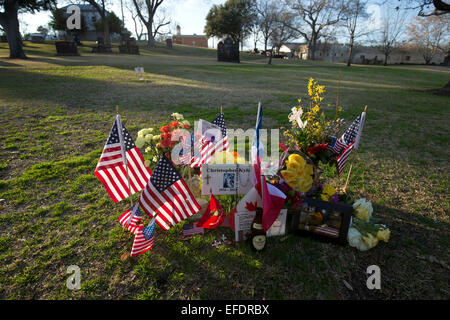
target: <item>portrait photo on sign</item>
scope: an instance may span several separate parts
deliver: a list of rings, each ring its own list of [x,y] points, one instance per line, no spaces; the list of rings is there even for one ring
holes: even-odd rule
[[[223,188],[232,189],[230,188],[235,188],[235,173],[224,173],[223,176]]]

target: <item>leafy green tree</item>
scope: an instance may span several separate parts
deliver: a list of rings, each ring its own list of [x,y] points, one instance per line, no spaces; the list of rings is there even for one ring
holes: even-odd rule
[[[107,13],[106,20],[109,26],[109,30],[111,34],[112,33],[122,34],[126,32],[123,21],[113,12]],[[103,18],[101,19],[95,23],[95,27],[97,31],[105,30],[104,29],[104,20]]]
[[[10,50],[10,58],[26,59],[27,58],[23,50],[23,46],[18,17],[18,12],[34,12],[42,10],[48,10],[56,5],[56,0],[0,0],[0,20],[0,24],[7,36]]]
[[[222,5],[213,5],[206,18],[207,22],[204,30],[208,38],[214,36],[218,37],[229,36],[235,41],[241,42],[250,32],[256,16],[255,12],[254,1],[250,0],[228,0]]]

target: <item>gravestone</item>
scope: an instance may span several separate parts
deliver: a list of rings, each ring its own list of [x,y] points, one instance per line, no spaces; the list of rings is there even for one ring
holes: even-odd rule
[[[106,46],[102,37],[98,37],[97,40],[97,47],[93,47],[92,52],[93,53],[112,53],[111,46]]]
[[[45,39],[46,38],[42,35],[32,35],[31,38],[31,42],[34,43],[44,43]]]
[[[126,40],[124,45],[120,45],[119,48],[119,52],[122,54],[134,54],[138,55],[140,54],[138,44],[137,46],[136,40],[135,38],[131,38]]]
[[[226,38],[224,42],[220,41],[218,45],[217,53],[218,55],[218,61],[225,62],[227,62],[240,63],[239,48],[239,44],[238,42],[234,42],[230,37]]]
[[[171,49],[172,49],[173,45],[172,43],[172,39],[166,39],[166,48]]]
[[[60,56],[79,56],[76,43],[73,41],[56,41],[55,43],[57,54],[55,55]]]

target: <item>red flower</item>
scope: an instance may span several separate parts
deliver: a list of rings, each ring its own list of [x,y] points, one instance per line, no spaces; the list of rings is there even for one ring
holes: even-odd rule
[[[282,149],[284,151],[288,150],[287,149],[287,146],[283,143],[280,142],[279,145]]]
[[[170,132],[171,131],[171,127],[167,125],[166,125],[162,127],[161,127],[160,131],[166,133]]]
[[[178,121],[174,121],[170,123],[170,125],[172,128],[176,128],[176,127],[180,126],[180,123]]]
[[[320,144],[315,146],[308,149],[308,153],[311,154],[315,154],[321,151],[326,149],[328,145],[328,143],[323,143],[325,144]]]
[[[186,124],[184,124],[183,127],[185,129],[189,129],[190,127],[190,125]]]

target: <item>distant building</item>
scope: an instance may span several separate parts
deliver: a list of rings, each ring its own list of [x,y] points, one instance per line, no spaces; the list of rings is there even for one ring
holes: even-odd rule
[[[349,46],[347,45],[336,43],[318,43],[315,55],[315,60],[320,60],[332,62],[339,62],[346,63],[348,59]],[[373,46],[362,46],[356,45],[353,47],[352,58],[352,63],[359,64],[380,64],[384,63],[384,55],[380,48]],[[404,46],[395,48],[388,58],[388,64],[424,64],[425,60],[420,52],[417,48]],[[309,49],[306,43],[299,44],[291,43],[286,43],[279,48],[279,53],[290,58],[297,58],[307,60]],[[441,52],[437,52],[430,63],[439,64],[444,61],[444,54]]]
[[[84,32],[78,33],[78,35],[81,41],[97,41],[97,37],[103,37],[103,32],[96,32],[95,24],[102,19],[95,7],[89,4],[81,4],[77,5],[80,9],[82,17],[82,23],[85,23]],[[113,33],[111,35],[111,40],[120,40],[120,35]],[[59,38],[66,38],[66,31],[59,31]],[[65,12],[66,12],[69,5],[60,8]]]
[[[177,26],[177,33],[172,38],[173,43],[176,44],[191,46],[208,48],[208,38],[204,35],[195,35],[197,34],[189,35],[182,35],[180,26]]]

